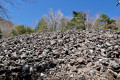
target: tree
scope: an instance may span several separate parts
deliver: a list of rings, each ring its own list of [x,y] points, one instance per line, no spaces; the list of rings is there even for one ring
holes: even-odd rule
[[[39,20],[37,27],[36,26],[35,31],[44,32],[46,32],[48,30],[47,23],[44,17],[43,16],[41,20]]]
[[[53,12],[51,8],[49,12],[47,16],[46,14],[45,20],[46,20],[48,24],[47,24],[50,31],[56,31],[60,23],[60,21],[63,17],[63,15],[60,10],[59,10],[54,13]]]
[[[106,30],[107,26],[107,23],[110,19],[106,14],[102,14],[100,17],[100,22],[103,22],[104,23],[104,27]]]
[[[102,25],[100,23],[100,14],[99,11],[93,19],[92,26],[92,28],[96,28],[99,29]]]
[[[19,2],[20,1],[26,1],[30,1],[30,2],[34,0],[19,0],[19,1],[17,0],[0,0],[0,15],[3,19],[3,17],[7,17],[8,19],[8,11],[6,7],[8,4],[15,7],[15,4]]]
[[[92,26],[92,18],[90,16],[90,11],[88,9],[88,12],[86,14],[86,21],[85,22],[86,28],[91,28]]]
[[[2,32],[0,28],[0,40],[2,37]]]
[[[18,36],[18,34],[16,30],[14,29],[12,29],[11,34],[11,36]]]
[[[59,31],[63,31],[68,30],[68,23],[70,20],[70,18],[68,17],[63,17],[60,22],[59,27]]]
[[[85,27],[86,15],[83,11],[77,12],[73,11],[73,19],[71,19],[71,20],[68,24],[71,30],[72,29],[74,28],[79,29],[85,29]]]
[[[11,35],[14,36],[22,35],[25,34],[29,34],[33,32],[33,30],[29,27],[25,27],[24,25],[20,25],[18,26],[14,29],[12,29]]]
[[[114,18],[116,21],[116,27],[117,25],[119,32],[120,30],[120,17],[116,17]]]
[[[17,30],[18,35],[21,35],[26,33],[26,29],[25,29],[24,25],[18,25],[20,26],[16,27],[16,32]]]
[[[26,27],[26,33],[29,34],[33,33],[33,31],[31,27]]]
[[[116,20],[112,19],[109,18],[106,14],[102,14],[100,18],[100,22],[103,22],[104,24],[104,28],[107,29],[112,29],[117,30],[118,28],[116,25]]]

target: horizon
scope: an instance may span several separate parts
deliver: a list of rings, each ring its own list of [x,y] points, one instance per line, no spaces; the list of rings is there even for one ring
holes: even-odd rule
[[[94,0],[90,1],[88,0],[84,1],[76,0],[77,1],[69,0],[71,1],[65,0],[67,1],[62,0],[58,1],[59,0],[54,1],[56,0],[47,1],[47,0],[42,1],[40,0],[36,0],[36,1],[32,3],[28,2],[27,3],[20,1],[19,0],[20,4],[16,4],[16,8],[12,6],[8,5],[9,14],[8,14],[11,18],[9,20],[16,24],[22,24],[26,26],[31,26],[35,27],[37,25],[38,21],[39,18],[40,20],[43,15],[47,15],[50,8],[52,8],[54,13],[55,11],[60,10],[62,11],[60,12],[62,12],[64,16],[68,16],[73,17],[72,12],[73,11],[82,11],[86,13],[88,11],[90,11],[91,17],[94,17],[98,11],[101,15],[103,13],[108,15],[110,18],[119,17],[120,15],[120,10],[119,12],[120,6],[120,5],[116,7],[117,1],[118,0],[104,0],[98,1],[100,0]]]

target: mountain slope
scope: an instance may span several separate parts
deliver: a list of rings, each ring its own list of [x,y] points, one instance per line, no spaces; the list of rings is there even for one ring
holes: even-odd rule
[[[11,21],[0,19],[0,26],[2,33],[3,37],[8,36],[12,30],[13,29],[18,25],[11,22]]]
[[[22,36],[14,37],[16,38],[1,39],[0,42],[0,80],[120,80],[120,32],[116,31],[104,30],[70,30],[72,31],[58,32],[37,33],[36,33],[28,35],[28,34]]]

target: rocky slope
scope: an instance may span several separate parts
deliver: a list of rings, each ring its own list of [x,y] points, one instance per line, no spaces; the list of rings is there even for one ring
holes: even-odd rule
[[[0,18],[0,28],[2,32],[3,37],[9,36],[11,31],[13,30],[11,29],[15,29],[17,26],[18,25],[11,22],[12,21],[5,20]]]
[[[25,35],[13,38],[5,39],[0,40],[0,80],[120,80],[120,32],[116,31],[104,30],[106,31],[100,30],[71,30],[73,31],[59,32],[38,33],[29,35]]]

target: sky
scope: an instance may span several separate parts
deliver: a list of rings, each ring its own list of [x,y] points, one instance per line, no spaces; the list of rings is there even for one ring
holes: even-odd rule
[[[120,15],[120,5],[116,7],[117,1],[118,0],[34,0],[34,2],[33,3],[27,2],[25,2],[19,1],[19,4],[16,4],[16,7],[11,6],[9,5],[7,6],[9,11],[9,14],[8,15],[12,18],[8,19],[14,23],[18,24],[22,24],[26,26],[33,26],[35,27],[37,25],[38,21],[39,18],[40,20],[42,16],[49,13],[47,12],[49,11],[51,7],[53,11],[55,11],[59,10],[65,15],[63,16],[68,16],[72,17],[72,11],[83,11],[85,12],[90,11],[91,15],[91,17],[94,17],[98,12],[102,14],[103,13],[107,14],[110,18],[119,17]]]

